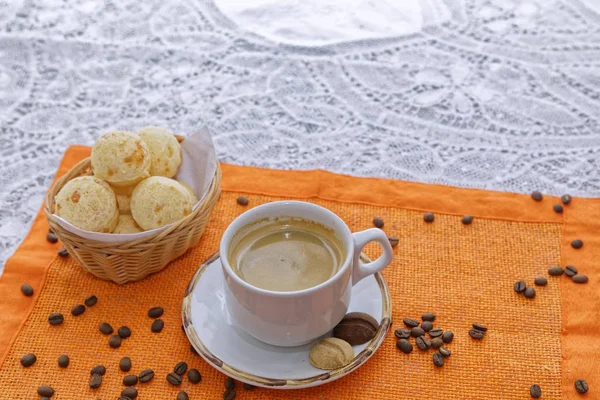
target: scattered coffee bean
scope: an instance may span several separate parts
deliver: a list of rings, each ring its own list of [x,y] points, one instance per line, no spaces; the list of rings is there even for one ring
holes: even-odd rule
[[[403,322],[407,327],[411,328],[418,327],[419,325],[419,321],[412,319],[408,318],[404,318],[403,321]]]
[[[236,391],[234,390],[226,390],[223,395],[223,400],[234,400],[236,397]]]
[[[39,386],[37,390],[38,395],[50,398],[54,395],[55,391],[54,390],[52,387],[45,385],[41,385],[43,386]]]
[[[423,335],[416,338],[416,344],[419,349],[424,351],[428,350],[431,346],[431,342]]]
[[[395,333],[396,338],[401,339],[408,339],[410,336],[410,330],[402,328],[399,328],[395,330],[394,335]]]
[[[394,247],[395,247],[399,244],[399,240],[398,238],[394,236],[390,236],[389,238],[388,236],[388,241],[389,241],[391,246]]]
[[[473,216],[469,215],[465,215],[462,219],[461,221],[464,225],[468,225],[472,223],[473,219]]]
[[[137,398],[138,394],[137,389],[132,387],[129,387],[122,390],[121,395],[128,398],[133,399]]]
[[[226,389],[229,390],[235,390],[235,383],[236,383],[234,379],[230,377],[227,377],[224,384]]]
[[[439,348],[440,355],[441,354],[445,357],[449,357],[451,355],[451,351],[443,346]]]
[[[413,327],[411,331],[411,336],[416,338],[417,337],[421,336],[425,334],[425,332],[422,328],[418,327]]]
[[[93,389],[95,389],[99,387],[102,383],[102,375],[98,374],[92,374],[89,383],[89,387]]]
[[[433,323],[430,321],[424,321],[421,323],[421,327],[425,332],[429,332],[433,327]]]
[[[541,388],[539,385],[535,384],[532,384],[530,388],[530,394],[532,398],[540,398],[542,394]]]
[[[442,338],[443,342],[447,344],[451,343],[453,340],[454,336],[453,332],[449,331],[447,331],[443,333]]]
[[[58,313],[53,313],[49,315],[48,320],[51,325],[58,325],[62,324],[64,320],[64,316],[60,313],[56,312]]]
[[[444,357],[441,353],[437,352],[433,354],[433,362],[436,367],[442,367],[444,364]]]
[[[524,292],[524,296],[531,299],[535,297],[536,296],[536,292],[534,288],[532,287],[527,287],[525,291]]]
[[[81,304],[78,304],[71,309],[71,314],[74,316],[78,316],[82,315],[85,311],[85,306]]]
[[[514,288],[515,292],[520,293],[524,292],[526,288],[526,282],[524,281],[518,281],[514,284]]]
[[[484,332],[475,329],[471,329],[468,333],[473,339],[477,339],[478,340],[483,338],[485,334]]]
[[[23,284],[21,287],[21,291],[23,294],[24,295],[28,297],[32,296],[34,293],[34,291],[31,285],[27,284]]]
[[[70,358],[66,355],[62,355],[58,357],[58,363],[59,367],[63,368],[67,368],[69,366],[70,362]]]
[[[151,331],[155,333],[157,333],[161,332],[164,326],[164,322],[160,319],[156,319],[152,324],[151,327]]]
[[[85,299],[84,304],[88,307],[92,307],[97,304],[98,299],[95,295],[91,295]]]
[[[185,391],[180,391],[177,395],[177,396],[176,400],[189,400],[189,396],[188,395]]]
[[[397,348],[401,350],[402,352],[407,354],[411,352],[412,352],[413,348],[412,344],[407,340],[405,339],[399,339],[396,344]]]
[[[559,204],[556,204],[553,206],[553,210],[557,213],[563,213],[563,206]]]
[[[580,239],[576,239],[571,242],[571,246],[575,249],[580,249],[583,245],[583,241]]]
[[[422,315],[422,321],[427,321],[431,322],[435,321],[436,317],[433,313],[426,313]]]
[[[187,370],[188,368],[188,364],[182,361],[176,364],[173,370],[173,372],[181,376],[183,376]]]
[[[133,386],[137,384],[138,382],[138,376],[136,375],[128,375],[123,378],[123,385],[128,386]]]
[[[384,222],[381,218],[377,217],[373,219],[373,225],[378,228],[382,228],[384,226]]]
[[[27,354],[22,357],[21,356],[20,362],[22,365],[22,366],[27,368],[28,367],[32,366],[37,360],[37,358],[35,354],[29,353],[31,354]]]
[[[154,371],[150,369],[147,369],[140,372],[138,377],[140,382],[144,383],[148,382],[154,378]]]
[[[435,217],[433,213],[429,212],[428,212],[424,214],[424,221],[428,223],[430,223],[434,221]]]
[[[531,195],[532,199],[536,201],[540,201],[544,198],[543,197],[542,193],[538,191],[535,191],[531,193]]]
[[[112,334],[114,330],[113,329],[111,325],[105,322],[101,322],[103,323],[100,323],[99,328],[100,332],[106,335],[108,335]]]
[[[572,277],[578,273],[578,269],[575,267],[571,265],[567,265],[565,268],[564,272],[567,276]]]
[[[121,371],[126,372],[130,371],[132,366],[132,363],[130,358],[128,357],[123,357],[119,362],[119,367]]]
[[[534,284],[538,286],[546,286],[548,282],[546,277],[540,276],[538,277],[536,277],[534,281]]]
[[[564,270],[559,266],[551,266],[548,270],[548,274],[552,276],[559,276],[563,274],[564,272]]]
[[[182,381],[182,378],[178,375],[173,372],[172,372],[167,375],[166,380],[171,384],[175,386],[177,386],[181,385]]]
[[[333,328],[333,336],[347,342],[352,346],[366,343],[374,338],[379,328],[379,323],[371,316],[365,313],[353,312],[344,316],[338,325]]]
[[[98,365],[91,369],[90,373],[91,375],[96,374],[102,375],[102,376],[106,374],[106,370],[105,366],[102,365]]]
[[[129,338],[131,335],[131,330],[127,326],[123,326],[119,328],[118,329],[118,335],[123,339]]]
[[[587,393],[589,389],[589,387],[586,381],[582,379],[581,379],[574,381],[574,385],[578,393],[583,394]]]
[[[562,203],[566,205],[570,203],[572,199],[572,197],[570,195],[566,194],[564,195],[562,195],[561,198]]]
[[[130,398],[125,396],[121,396],[116,400],[133,400]],[[101,399],[97,398],[99,399],[95,399],[98,400],[103,400]]]
[[[68,257],[69,255],[68,250],[64,247],[58,251],[58,255],[61,257]]]
[[[190,350],[193,354],[198,355],[199,355],[199,354],[195,348],[194,349],[193,345],[190,345]]]
[[[236,200],[238,204],[244,206],[248,205],[249,201],[247,197],[241,195],[239,196],[238,196]]]
[[[443,330],[439,328],[433,328],[435,329],[431,329],[428,333],[431,338],[439,337],[442,336],[443,332]]]
[[[443,344],[443,341],[441,337],[436,337],[431,340],[431,347],[432,347],[436,349],[440,348]]]
[[[163,315],[164,311],[165,310],[161,307],[152,307],[148,312],[148,317],[155,319],[160,317]]]
[[[58,242],[58,240],[57,236],[53,233],[48,233],[46,237],[47,241],[54,244]]]
[[[122,340],[120,336],[118,335],[111,335],[109,339],[109,346],[112,348],[118,348],[121,346]]]
[[[200,372],[196,369],[190,369],[188,372],[188,379],[191,383],[196,384],[200,382],[202,378]]]
[[[572,281],[576,283],[586,283],[588,282],[588,278],[586,275],[582,274],[578,274],[572,277]]]
[[[246,390],[251,390],[256,388],[257,387],[247,383],[243,383],[243,388]]]

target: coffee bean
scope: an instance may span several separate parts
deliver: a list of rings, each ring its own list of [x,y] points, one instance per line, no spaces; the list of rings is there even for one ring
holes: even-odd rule
[[[581,379],[574,381],[574,385],[578,393],[583,394],[587,393],[589,389],[589,387],[586,381],[582,379]]]
[[[442,336],[443,332],[443,330],[439,328],[433,328],[435,329],[431,329],[428,333],[431,338],[433,338],[437,337]]]
[[[58,313],[53,313],[49,315],[48,320],[51,326],[52,325],[59,325],[63,323],[64,319],[64,318],[62,314],[57,312]]]
[[[180,391],[177,396],[176,400],[189,400],[189,398],[188,394],[184,391]]]
[[[193,354],[198,355],[199,355],[199,354],[195,348],[194,349],[193,345],[190,345],[190,350]]]
[[[187,363],[183,362],[184,361],[177,363],[174,368],[173,372],[181,376],[183,376],[187,370],[188,368],[188,367]]]
[[[402,352],[407,354],[411,352],[412,352],[413,348],[412,344],[407,340],[405,339],[399,339],[396,344],[397,348],[401,350]]]
[[[574,276],[578,273],[578,269],[575,267],[571,265],[567,265],[565,268],[564,272],[567,276],[572,277]]]
[[[449,357],[451,355],[451,351],[443,346],[439,348],[440,355],[441,354],[445,357]]]
[[[257,387],[247,383],[243,383],[243,388],[246,390],[251,390],[256,388]]]
[[[20,362],[22,365],[22,366],[27,368],[28,367],[32,366],[37,360],[37,358],[35,354],[29,353],[31,354],[27,354],[22,357],[21,356]]]
[[[436,317],[433,313],[426,313],[422,315],[422,321],[427,321],[431,322],[435,321]]]
[[[63,368],[67,368],[70,363],[70,358],[66,355],[62,355],[58,357],[58,363],[59,367]]]
[[[477,339],[478,340],[483,338],[485,334],[484,332],[478,330],[472,329],[468,332],[473,339]]]
[[[436,349],[440,348],[443,344],[443,341],[441,337],[436,337],[431,340],[431,347],[432,347]]]
[[[58,255],[61,257],[68,257],[69,255],[68,250],[64,247],[58,251]]]
[[[410,330],[402,328],[399,328],[395,330],[394,335],[395,333],[396,338],[401,339],[408,339],[410,336]]]
[[[156,319],[152,324],[151,327],[151,331],[155,333],[157,333],[161,332],[164,326],[164,322],[160,319]]]
[[[228,390],[235,390],[235,383],[236,383],[234,379],[230,377],[227,377],[225,380],[225,388]]]
[[[428,223],[430,223],[434,221],[435,217],[433,213],[429,212],[428,212],[424,214],[424,221]]]
[[[136,375],[128,375],[123,378],[123,385],[128,386],[133,386],[137,384],[138,382],[138,376]]]
[[[428,350],[431,346],[431,342],[424,336],[420,336],[416,338],[416,344],[419,349],[424,351]]]
[[[112,348],[118,348],[121,346],[122,340],[120,336],[118,335],[111,335],[109,339],[109,346]]]
[[[79,316],[85,312],[85,306],[81,304],[78,304],[71,309],[71,314],[74,316]]]
[[[532,384],[530,388],[530,394],[532,398],[540,398],[542,394],[541,388],[539,385],[535,384]]]
[[[202,378],[200,372],[196,369],[190,369],[188,372],[188,379],[191,383],[196,384],[200,382]]]
[[[468,225],[472,223],[473,219],[473,216],[469,215],[465,215],[462,219],[461,221],[464,225]]]
[[[47,241],[54,244],[58,242],[58,240],[57,236],[53,233],[48,233],[46,237]]]
[[[106,370],[105,366],[102,365],[98,365],[91,369],[90,373],[91,375],[96,374],[102,375],[102,376],[106,374]]]
[[[433,362],[436,367],[442,367],[444,364],[444,357],[441,353],[437,352],[433,354]]]
[[[421,323],[421,327],[425,332],[429,332],[433,327],[433,323],[430,321],[424,321]]]
[[[147,369],[140,372],[138,377],[140,382],[144,383],[148,382],[154,378],[154,371],[150,369]]]
[[[515,292],[520,293],[524,292],[526,288],[526,282],[524,281],[518,281],[514,284],[514,288]]]
[[[572,199],[572,197],[570,195],[566,194],[564,195],[562,195],[561,198],[562,203],[566,205],[570,203]]]
[[[408,318],[404,318],[403,321],[403,322],[407,327],[412,328],[419,326],[419,321],[412,319]]]
[[[116,400],[133,400],[130,398],[125,396],[121,396]],[[103,400],[101,399],[95,399],[98,400]]]
[[[130,371],[132,366],[132,363],[130,358],[128,357],[123,357],[119,362],[119,367],[121,371],[126,372]]]
[[[248,205],[249,202],[248,198],[242,195],[239,195],[236,200],[238,204],[244,206]]]
[[[534,284],[538,286],[546,286],[548,282],[546,277],[540,276],[538,277],[536,277],[534,281]]]
[[[580,239],[576,239],[571,242],[571,246],[575,249],[580,249],[583,245],[583,241]]]
[[[105,322],[102,322],[99,326],[99,328],[100,332],[106,335],[108,335],[112,334],[114,330],[113,329],[111,325]]]
[[[91,307],[97,304],[98,299],[95,295],[91,295],[85,299],[84,303],[87,307]]]
[[[377,217],[373,219],[373,225],[378,228],[382,228],[384,226],[384,222],[381,218]]]
[[[92,374],[89,383],[89,387],[93,389],[95,389],[99,387],[102,383],[102,375],[98,374]]]
[[[171,384],[175,386],[177,386],[181,385],[182,381],[181,377],[173,372],[172,372],[167,375],[166,380]]]
[[[226,390],[223,395],[223,400],[234,400],[236,397],[236,391],[234,390]]]
[[[582,274],[578,274],[572,277],[572,281],[576,283],[586,283],[588,282],[588,278],[586,275]]]
[[[53,397],[53,396],[55,392],[53,388],[49,386],[45,385],[43,385],[38,387],[37,392],[39,396],[42,396],[50,398]]]
[[[422,328],[418,327],[413,327],[411,331],[411,336],[416,338],[417,337],[421,336],[425,334],[425,332]]]
[[[524,290],[524,295],[526,298],[530,298],[530,299],[535,297],[536,296],[536,292],[534,288],[532,287],[527,287],[525,291]]]
[[[393,236],[389,236],[388,239],[389,242],[392,247],[396,247],[399,243],[399,239],[397,237]]]
[[[129,338],[131,335],[131,331],[127,326],[123,326],[117,329],[119,330],[117,331],[119,336],[124,339]]]
[[[34,293],[34,291],[31,285],[27,284],[23,284],[21,287],[21,291],[23,294],[24,295],[28,297],[32,296]]]
[[[449,331],[447,331],[443,333],[442,338],[443,342],[447,344],[451,343],[453,340],[454,336],[453,332]]]
[[[563,269],[559,266],[551,266],[548,270],[548,274],[552,276],[559,276],[563,274],[564,273]]]
[[[532,199],[536,201],[540,201],[544,198],[543,197],[542,193],[538,191],[535,191],[531,193],[531,195]]]
[[[563,206],[559,204],[556,204],[553,206],[553,210],[557,213],[563,213]]]
[[[333,336],[347,342],[352,346],[366,343],[374,338],[377,333],[380,324],[371,316],[365,313],[353,312],[344,316],[338,325],[333,328]]]
[[[137,398],[138,394],[137,389],[132,387],[128,387],[128,388],[123,389],[121,393],[122,396],[129,397],[130,399],[134,399]]]
[[[160,317],[163,315],[164,311],[165,310],[161,307],[152,307],[148,312],[148,317],[155,319]]]

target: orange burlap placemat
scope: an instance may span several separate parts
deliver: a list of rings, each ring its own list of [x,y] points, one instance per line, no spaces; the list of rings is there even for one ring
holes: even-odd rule
[[[175,399],[178,390],[187,390],[191,399],[222,398],[224,377],[191,351],[181,327],[181,301],[186,285],[200,263],[216,252],[222,231],[238,215],[247,209],[236,204],[238,194],[247,195],[251,206],[286,198],[304,199],[329,208],[342,217],[354,231],[369,228],[375,215],[385,219],[384,231],[401,239],[392,264],[383,273],[392,293],[394,326],[379,351],[361,368],[341,380],[316,388],[283,392],[259,388],[252,391],[238,390],[238,399],[400,399],[529,399],[529,386],[535,382],[542,387],[544,399],[580,398],[573,388],[574,379],[585,378],[591,389],[586,398],[600,398],[600,291],[596,285],[600,264],[600,200],[575,198],[562,215],[551,210],[558,199],[546,196],[542,202],[535,202],[528,196],[385,180],[348,177],[320,171],[278,171],[223,165],[222,195],[200,243],[161,272],[137,283],[119,286],[84,273],[73,259],[55,257],[59,246],[46,243],[47,224],[40,212],[29,235],[8,263],[0,282],[0,399],[33,399],[40,384],[50,384],[56,391],[55,399],[116,399],[123,388],[118,362],[123,355],[132,358],[134,374],[151,367],[157,374],[152,382],[138,385],[140,399]],[[417,318],[429,310],[439,316],[434,325],[455,332],[455,341],[448,346],[453,353],[442,369],[432,366],[432,351],[403,354],[396,349],[392,330],[400,326],[403,317]],[[537,287],[537,297],[531,301],[513,292],[513,282],[524,278],[529,284],[551,265],[574,264],[591,278],[587,285],[576,285],[566,277],[550,278],[547,287]],[[164,378],[180,360],[201,371],[204,380],[193,386],[186,379],[180,388],[171,387]],[[126,324],[134,334],[118,349],[111,349],[97,326],[104,320],[116,328]],[[89,148],[74,146],[67,151],[57,175],[61,175],[89,153]],[[159,334],[151,333],[147,310],[153,306],[165,307],[165,329]],[[96,390],[88,388],[89,370],[98,363],[108,367],[102,386]],[[100,301],[79,317],[72,317],[69,310],[93,293]],[[490,328],[485,338],[477,343],[466,334],[472,322],[482,322]],[[20,356],[34,352],[38,358],[36,365],[26,369],[19,364]],[[47,315],[59,311],[66,316],[61,326],[49,326]],[[21,284],[26,282],[34,286],[35,296],[28,298],[19,293]],[[68,353],[72,362],[66,370],[57,367],[57,357]],[[423,210],[436,213],[435,223],[423,223]],[[586,243],[579,251],[570,247],[570,240],[579,237]],[[470,226],[460,224],[464,213],[476,216]],[[377,250],[370,247],[368,254],[376,257]]]

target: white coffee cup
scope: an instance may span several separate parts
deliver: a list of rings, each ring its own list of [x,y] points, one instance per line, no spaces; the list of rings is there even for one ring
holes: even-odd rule
[[[234,324],[255,338],[266,343],[279,346],[296,346],[305,344],[325,334],[338,324],[347,312],[350,303],[352,286],[364,278],[383,269],[392,261],[393,253],[388,238],[382,230],[373,228],[353,234],[342,219],[327,209],[311,203],[299,201],[279,201],[261,205],[247,211],[234,220],[225,231],[221,239],[220,250],[221,261],[225,278],[225,298],[228,310]],[[302,290],[290,292],[276,292],[255,287],[240,278],[233,270],[228,259],[229,249],[233,237],[243,227],[251,223],[269,218],[299,218],[319,223],[333,230],[343,243],[346,251],[343,263],[339,270],[328,280],[316,286]],[[383,249],[383,254],[373,262],[365,263],[359,257],[365,245],[372,241],[379,243]]]

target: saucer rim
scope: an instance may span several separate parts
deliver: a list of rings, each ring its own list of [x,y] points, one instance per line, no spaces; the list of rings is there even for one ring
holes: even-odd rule
[[[191,279],[187,286],[182,303],[182,316],[184,330],[191,344],[205,361],[221,372],[237,380],[257,386],[276,389],[298,389],[321,385],[338,379],[350,373],[365,363],[377,350],[383,342],[392,323],[392,308],[391,297],[388,285],[380,272],[375,273],[374,276],[382,295],[382,313],[380,325],[375,336],[361,352],[355,356],[353,360],[345,366],[303,379],[277,379],[260,376],[240,370],[224,362],[210,352],[200,339],[191,321],[192,294],[197,284],[207,267],[219,259],[220,255],[216,252],[202,263]],[[365,262],[372,261],[362,252],[361,259]]]

